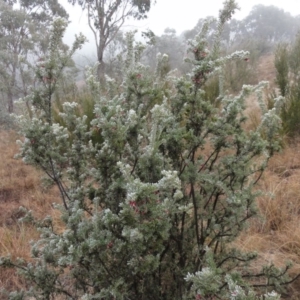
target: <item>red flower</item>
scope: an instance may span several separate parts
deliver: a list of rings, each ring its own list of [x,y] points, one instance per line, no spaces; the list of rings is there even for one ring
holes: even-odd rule
[[[53,83],[57,80],[55,78],[51,78],[46,76],[45,75],[42,79],[44,83]]]
[[[107,245],[107,249],[111,249],[113,247],[113,243],[111,240]]]
[[[135,212],[138,212],[139,210],[137,206],[135,201],[129,201],[130,208],[131,206],[133,208]]]
[[[134,208],[136,207],[136,202],[134,201],[129,201],[129,205]]]

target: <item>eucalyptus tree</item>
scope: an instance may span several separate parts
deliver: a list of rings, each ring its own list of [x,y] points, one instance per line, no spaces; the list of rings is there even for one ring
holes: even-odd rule
[[[57,0],[49,0],[45,1],[37,0],[6,1],[0,0],[0,87],[5,105],[9,113],[13,112],[14,108],[14,100],[27,95],[29,86],[32,84],[32,76],[31,67],[33,63],[44,55],[48,48],[49,38],[47,32],[54,17],[59,16],[66,18],[68,17],[67,13]]]
[[[272,44],[280,42],[288,41],[293,39],[299,28],[299,21],[289,13],[275,6],[256,5],[252,9],[248,16],[243,20],[244,26],[244,31],[240,33],[243,34],[247,37],[254,35],[258,38]]]
[[[104,53],[108,46],[115,38],[127,18],[132,17],[136,19],[141,19],[146,18],[149,11],[154,0],[67,0],[73,4],[78,3],[83,9],[87,11],[88,21],[89,26],[94,36],[97,54],[97,59],[99,63],[98,70],[98,79],[104,79],[105,68]]]

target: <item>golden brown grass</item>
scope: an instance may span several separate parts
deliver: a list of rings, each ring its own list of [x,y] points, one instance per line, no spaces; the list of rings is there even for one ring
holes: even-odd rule
[[[263,193],[257,200],[260,217],[252,220],[247,231],[242,234],[236,243],[236,246],[246,251],[255,251],[259,253],[259,258],[255,263],[257,267],[261,266],[267,263],[273,263],[278,266],[282,266],[288,261],[292,261],[294,266],[291,271],[292,276],[300,273],[300,173],[300,143],[288,146],[286,145],[283,151],[275,155],[270,161],[268,168],[259,184],[259,187]],[[300,280],[296,280],[289,289],[285,299],[300,299],[300,291],[299,286]]]
[[[21,206],[34,211],[34,215],[39,218],[53,212],[52,203],[59,201],[59,195],[55,189],[46,190],[42,187],[40,179],[42,174],[34,168],[26,165],[20,160],[14,158],[15,154],[19,152],[16,142],[18,138],[16,132],[0,130],[0,146],[1,150],[0,167],[0,256],[5,256],[10,254],[12,258],[19,258],[30,259],[30,248],[29,241],[38,238],[38,232],[31,226],[21,224],[17,221],[22,215],[18,208]],[[24,282],[14,271],[0,269],[0,288],[13,289],[22,286]]]
[[[300,140],[285,142],[283,151],[275,155],[269,162],[268,167],[259,183],[259,188],[263,193],[257,200],[259,216],[251,221],[247,230],[246,230],[233,245],[246,251],[254,251],[258,252],[258,258],[253,267],[258,269],[262,266],[268,263],[273,263],[277,266],[284,266],[287,261],[293,261],[293,267],[290,274],[292,277],[300,273]],[[260,58],[257,72],[258,76],[258,81],[264,80],[268,80],[272,90],[274,83],[276,73],[274,65],[274,55],[270,54]],[[246,102],[247,108],[245,112],[248,118],[244,129],[249,130],[256,128],[260,121],[261,115],[260,109],[255,96],[251,95]],[[300,279],[297,279],[288,289],[287,294],[282,297],[286,299],[300,299]]]
[[[267,53],[267,54],[260,57],[258,63],[257,69],[256,71],[258,83],[260,81],[269,81],[270,85],[273,86],[275,77],[276,77],[276,70],[274,64],[274,54],[272,53]]]

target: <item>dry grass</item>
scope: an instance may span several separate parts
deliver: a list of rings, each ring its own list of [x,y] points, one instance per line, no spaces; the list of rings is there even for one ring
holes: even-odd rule
[[[257,199],[257,204],[260,216],[252,220],[247,231],[243,232],[234,245],[246,251],[254,251],[258,252],[258,258],[253,267],[258,269],[264,265],[269,263],[273,263],[277,266],[284,266],[287,261],[293,261],[293,267],[290,274],[292,277],[300,273],[300,141],[296,140],[291,143],[286,143],[282,152],[277,154],[271,158],[267,169],[263,177],[259,183],[259,188],[262,192],[262,196]],[[274,85],[276,71],[274,65],[274,55],[269,54],[260,59],[257,72],[258,76],[258,81],[264,80],[268,80],[272,89]],[[245,125],[245,130],[250,130],[256,128],[260,121],[261,115],[259,106],[254,96],[250,96],[246,102],[247,106],[246,113],[248,120]],[[300,299],[300,279],[297,279],[288,289],[287,294],[282,296],[286,299]]]
[[[0,146],[1,150],[0,169],[0,256],[5,256],[10,254],[12,258],[19,258],[30,259],[30,246],[29,241],[37,239],[39,235],[33,227],[20,224],[18,220],[22,215],[18,208],[21,206],[33,211],[36,217],[41,218],[50,213],[51,214],[55,212],[52,208],[52,202],[59,202],[59,196],[56,189],[46,190],[42,187],[40,179],[42,174],[34,168],[26,165],[20,160],[14,158],[15,154],[18,153],[18,147],[15,141],[19,138],[14,131],[3,131],[0,131]],[[23,280],[12,270],[6,270],[0,269],[0,288],[12,289],[20,287],[24,284]]]
[[[290,274],[292,277],[300,273],[300,141],[293,141],[293,143],[285,143],[282,152],[275,155],[269,162],[268,167],[259,183],[259,188],[263,193],[257,200],[259,216],[251,221],[247,230],[239,238],[233,245],[245,251],[254,251],[258,253],[258,257],[253,268],[259,269],[264,265],[272,263],[279,267],[283,267],[287,261],[293,261],[293,267]],[[260,122],[261,118],[260,108],[254,95],[251,95],[246,102],[247,108],[245,112],[248,118],[244,128],[247,130],[251,130],[256,128]],[[286,299],[300,299],[300,279],[297,279],[288,289],[286,295],[281,295]],[[273,56],[268,56],[266,62],[266,70],[270,70],[270,63]],[[268,80],[272,81],[273,74]]]
[[[269,53],[259,58],[259,60],[256,72],[258,82],[263,81],[269,81],[270,85],[273,86],[276,75],[276,70],[274,64],[274,55],[273,53]]]
[[[259,267],[267,263],[273,263],[277,266],[282,266],[288,261],[292,261],[294,266],[291,272],[291,276],[300,273],[300,194],[300,143],[285,147],[281,153],[275,155],[270,161],[268,168],[259,184],[259,188],[263,191],[263,195],[259,197],[257,203],[260,215],[259,217],[252,221],[247,231],[242,234],[236,244],[236,246],[246,251],[255,251],[259,253],[259,258],[256,262],[256,266]],[[300,290],[299,288],[300,280],[297,280],[289,289],[285,299],[300,299]]]

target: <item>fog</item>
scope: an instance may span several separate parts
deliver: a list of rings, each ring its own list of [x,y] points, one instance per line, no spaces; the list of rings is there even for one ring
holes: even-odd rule
[[[178,35],[185,30],[192,29],[200,18],[204,18],[208,16],[213,16],[217,17],[219,11],[222,7],[224,0],[213,0],[209,1],[197,0],[157,0],[157,2],[151,9],[146,20],[138,21],[130,19],[123,25],[122,30],[132,30],[136,29],[142,31],[149,28],[157,35],[161,35],[166,27],[175,29]],[[74,39],[75,34],[81,32],[90,40],[76,56],[82,58],[84,64],[91,62],[96,60],[96,52],[94,44],[94,38],[88,25],[86,14],[78,5],[73,6],[69,4],[67,0],[58,0],[67,10],[70,16],[70,23],[65,36],[65,42],[70,44]],[[246,17],[254,6],[260,4],[268,6],[273,5],[286,11],[291,13],[292,16],[300,15],[300,9],[299,0],[248,0],[238,0],[240,8],[233,17],[237,19],[242,19]]]

